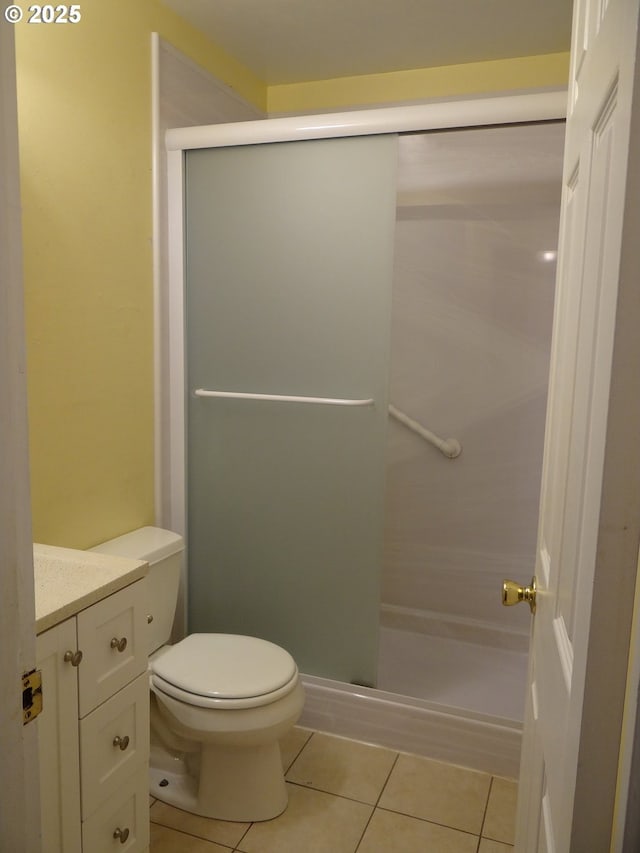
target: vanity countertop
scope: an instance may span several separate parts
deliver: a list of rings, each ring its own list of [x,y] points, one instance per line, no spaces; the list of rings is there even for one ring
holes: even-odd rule
[[[148,571],[148,563],[138,560],[92,552],[39,544],[34,544],[34,566],[36,633],[39,634],[146,575]]]

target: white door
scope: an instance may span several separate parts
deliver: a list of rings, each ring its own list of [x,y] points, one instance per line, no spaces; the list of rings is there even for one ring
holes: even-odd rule
[[[638,0],[576,0],[563,187],[558,283],[537,560],[537,610],[533,623],[528,702],[525,723],[516,849],[528,853],[604,853],[609,852],[638,547],[638,504],[640,317],[638,270],[640,261],[640,105],[632,103],[637,49]]]

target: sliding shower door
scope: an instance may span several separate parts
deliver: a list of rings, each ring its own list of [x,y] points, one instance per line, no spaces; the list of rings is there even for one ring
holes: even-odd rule
[[[186,152],[186,278],[188,463],[189,630],[254,634],[282,645],[292,653],[302,671],[347,682],[374,683],[376,672],[392,266],[395,212],[396,138],[394,134],[200,149]]]

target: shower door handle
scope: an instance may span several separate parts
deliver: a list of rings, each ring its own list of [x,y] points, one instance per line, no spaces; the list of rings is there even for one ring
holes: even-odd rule
[[[528,602],[532,615],[536,610],[536,597],[537,591],[536,578],[533,576],[530,586],[522,587],[518,583],[511,580],[504,580],[502,588],[502,604],[505,606],[511,606],[524,601]]]
[[[357,399],[332,398],[291,395],[283,395],[242,392],[210,390],[199,388],[193,391],[194,397],[204,397],[276,402],[290,402],[351,407],[368,407],[373,406],[375,402],[373,398]]]

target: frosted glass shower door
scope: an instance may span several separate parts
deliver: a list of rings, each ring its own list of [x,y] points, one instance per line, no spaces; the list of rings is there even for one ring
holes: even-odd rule
[[[374,683],[376,671],[392,265],[395,211],[396,136],[385,135],[203,149],[186,152],[186,314],[187,318],[189,630],[254,634],[282,645],[294,655],[301,671],[348,682]],[[197,390],[373,401],[358,406],[195,396]]]

